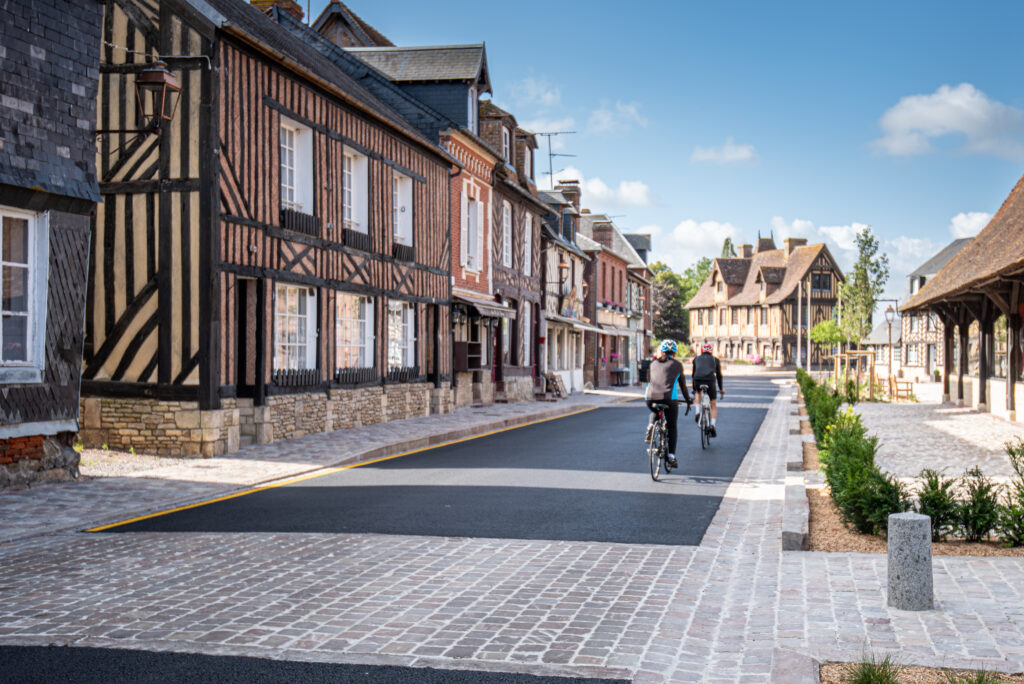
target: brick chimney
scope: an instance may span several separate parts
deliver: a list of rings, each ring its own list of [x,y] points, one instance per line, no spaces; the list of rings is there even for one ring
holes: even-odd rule
[[[294,0],[250,0],[252,5],[265,13],[275,6],[290,14],[300,21],[304,19],[304,13],[299,3]]]
[[[738,256],[744,258],[751,258],[753,254],[753,244],[744,244],[738,246]]]
[[[608,248],[612,248],[614,244],[614,230],[611,221],[595,221],[592,227],[593,239],[597,242]]]
[[[566,180],[558,183],[554,190],[562,193],[565,198],[570,202],[577,211],[580,211],[581,199],[581,189],[578,180]]]
[[[793,252],[795,248],[807,245],[807,238],[787,238],[784,240],[785,252],[787,257]]]

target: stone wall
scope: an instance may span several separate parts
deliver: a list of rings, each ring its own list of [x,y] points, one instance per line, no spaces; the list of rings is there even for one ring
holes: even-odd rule
[[[23,486],[42,481],[56,481],[67,480],[77,476],[80,457],[71,445],[75,433],[66,432],[51,436],[28,436],[0,440],[0,488]]]
[[[126,450],[173,456],[220,456],[237,450],[239,445],[239,413],[233,400],[225,400],[222,410],[200,411],[196,401],[169,401],[150,399],[83,397],[81,403],[80,438],[86,447],[97,448],[107,445],[111,449]]]
[[[504,382],[506,398],[510,401],[535,401],[533,376],[519,376],[517,377],[506,377]]]
[[[452,391],[452,408],[464,408],[476,405],[491,405],[494,401],[494,385],[490,375],[490,368],[482,371],[457,372],[455,386]],[[480,382],[474,382],[474,375],[480,375]]]

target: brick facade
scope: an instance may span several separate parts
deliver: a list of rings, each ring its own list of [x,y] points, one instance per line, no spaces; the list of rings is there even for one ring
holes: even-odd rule
[[[73,432],[65,432],[52,436],[34,435],[0,440],[0,487],[24,486],[40,481],[58,481],[70,479],[78,474],[79,455],[71,446],[74,436]]]

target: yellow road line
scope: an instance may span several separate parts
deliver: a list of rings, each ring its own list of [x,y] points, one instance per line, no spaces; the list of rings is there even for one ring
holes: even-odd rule
[[[430,450],[461,443],[509,431],[581,414],[600,408],[600,406],[592,406],[581,410],[499,429],[475,435],[415,449],[392,455],[347,465],[331,467],[291,477],[265,485],[209,499],[91,528],[83,531],[90,533],[103,531],[141,521],[244,496],[262,491],[328,475],[345,470],[378,463]]]

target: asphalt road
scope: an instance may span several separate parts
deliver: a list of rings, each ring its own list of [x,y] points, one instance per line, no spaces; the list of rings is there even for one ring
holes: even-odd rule
[[[649,413],[642,401],[634,401],[355,468],[113,528],[110,532],[265,532],[368,533],[687,545],[699,544],[728,485],[760,425],[777,390],[770,378],[748,376],[726,380],[727,405],[719,410],[719,437],[703,452],[692,416],[679,418],[679,468],[657,482],[651,480],[643,436]]]
[[[13,684],[72,682],[79,684],[107,684],[114,682],[161,684],[208,681],[229,684],[295,683],[312,684],[387,684],[415,681],[419,684],[613,684],[623,680],[545,677],[522,674],[421,668],[297,662],[241,657],[70,647],[34,647],[0,646],[0,681]]]

